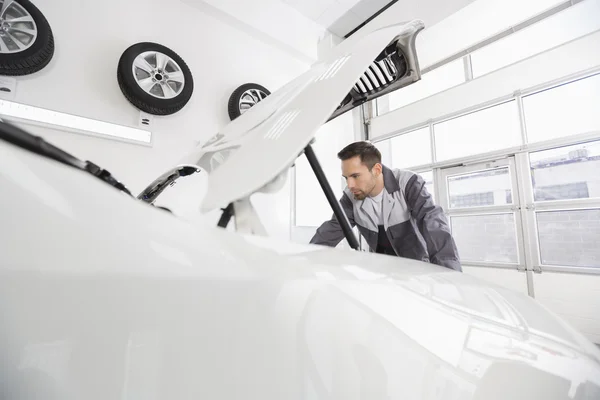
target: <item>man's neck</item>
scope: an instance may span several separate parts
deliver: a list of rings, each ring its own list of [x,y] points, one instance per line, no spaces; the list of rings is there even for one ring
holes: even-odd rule
[[[370,196],[371,197],[375,197],[382,193],[382,192],[384,188],[384,184],[383,175],[381,175],[377,181],[377,182],[373,190],[371,191]]]

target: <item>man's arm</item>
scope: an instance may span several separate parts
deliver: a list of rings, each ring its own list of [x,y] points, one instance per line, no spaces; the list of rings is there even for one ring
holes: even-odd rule
[[[425,180],[416,174],[408,180],[405,190],[405,197],[412,216],[416,221],[419,229],[426,243],[431,262],[455,270],[462,271],[460,260],[455,242],[451,234],[449,225],[442,208],[434,204],[432,197],[427,191],[425,187]]]
[[[324,222],[317,230],[310,242],[312,244],[316,244],[334,247],[338,245],[339,243],[345,236],[341,227],[334,214],[331,219],[331,220]],[[352,202],[344,192],[340,201],[340,203],[352,227],[356,226],[353,216],[353,211]]]

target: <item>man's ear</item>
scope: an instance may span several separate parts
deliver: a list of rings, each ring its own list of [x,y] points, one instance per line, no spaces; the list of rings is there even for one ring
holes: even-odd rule
[[[383,170],[382,164],[380,163],[376,163],[373,167],[373,168],[377,174],[381,174]]]

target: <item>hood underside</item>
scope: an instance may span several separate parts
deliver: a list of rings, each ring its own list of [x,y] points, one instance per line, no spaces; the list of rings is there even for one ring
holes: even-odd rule
[[[324,60],[313,65],[311,69],[272,94],[226,126],[223,130],[184,158],[181,164],[196,165],[209,173],[207,192],[201,206],[202,211],[206,212],[244,198],[262,189],[290,167],[310,142],[321,125],[334,118],[366,102],[418,81],[420,74],[415,47],[416,36],[424,27],[422,21],[416,20],[411,22],[394,25],[370,33],[350,48],[337,48]]]

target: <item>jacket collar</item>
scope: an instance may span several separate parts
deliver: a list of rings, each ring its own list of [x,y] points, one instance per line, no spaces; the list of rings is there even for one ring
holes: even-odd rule
[[[391,169],[390,169],[382,164],[383,171],[384,187],[389,194],[393,193],[400,190],[400,188],[399,183]]]

